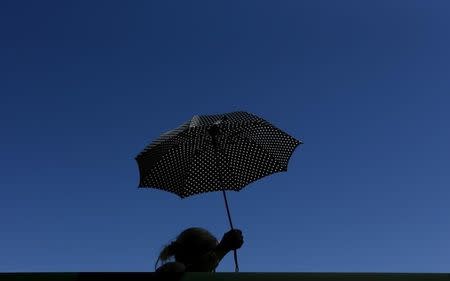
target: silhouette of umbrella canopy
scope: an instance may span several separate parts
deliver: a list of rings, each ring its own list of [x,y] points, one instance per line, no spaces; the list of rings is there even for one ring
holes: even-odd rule
[[[139,187],[149,187],[161,189],[175,194],[182,198],[201,193],[216,191],[229,190],[239,191],[250,183],[261,178],[277,172],[287,171],[288,162],[294,150],[301,142],[292,137],[258,116],[245,112],[233,112],[228,114],[195,116],[190,120],[177,128],[165,133],[145,148],[136,158],[139,167],[140,175]]]
[[[225,190],[231,190],[238,191],[249,184],[259,179],[277,172],[287,171],[289,159],[298,145],[302,143],[258,116],[245,112],[232,112],[227,114],[209,115],[197,115],[177,128],[165,133],[145,148],[136,158],[140,173],[140,180],[139,187],[152,187],[173,193],[183,198],[197,194],[222,190],[231,230],[233,226],[226,196]],[[236,251],[233,251],[237,273],[238,268]]]

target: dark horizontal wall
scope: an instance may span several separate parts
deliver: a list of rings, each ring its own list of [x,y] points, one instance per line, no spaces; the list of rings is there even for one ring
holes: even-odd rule
[[[296,280],[331,281],[342,281],[346,280],[353,281],[385,281],[389,280],[396,281],[450,281],[450,274],[402,273],[388,274],[390,273],[190,273],[174,275],[157,275],[153,273],[112,272],[83,272],[77,273],[0,273],[0,281],[8,280],[12,280],[16,281],[20,280],[27,281],[44,280],[49,281],[57,280],[61,281],[90,280],[124,280],[128,281],[141,280],[165,280],[194,281],[219,280],[223,281],[230,280],[253,281],[279,280],[280,281]]]

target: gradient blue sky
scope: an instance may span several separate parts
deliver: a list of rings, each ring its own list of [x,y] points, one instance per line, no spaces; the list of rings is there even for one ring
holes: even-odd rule
[[[162,246],[187,226],[204,226],[220,238],[228,227],[222,196],[219,192],[183,199],[162,191],[138,189],[138,170],[134,158],[149,142],[195,115],[244,110],[257,114],[306,143],[293,154],[288,171],[255,182],[239,193],[230,193],[229,198],[234,224],[245,232],[245,244],[239,253],[241,271],[360,272],[448,272],[450,257],[450,177],[449,173],[450,31],[449,2],[445,0],[421,1],[316,1],[0,1],[0,271],[152,271],[157,254]],[[217,271],[234,271],[233,258],[229,254]]]

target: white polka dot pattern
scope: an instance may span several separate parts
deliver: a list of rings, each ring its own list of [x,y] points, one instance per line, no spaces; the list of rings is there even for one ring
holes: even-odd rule
[[[288,163],[293,152],[301,142],[290,136],[263,119],[247,112],[233,112],[219,115],[197,115],[187,122],[175,129],[165,133],[145,148],[136,158],[140,173],[140,182],[139,187],[151,187],[174,193],[183,198],[197,194],[225,189],[238,191],[252,182],[274,173],[287,171]],[[216,137],[217,146],[214,145],[213,139],[209,132],[212,125],[220,128]]]

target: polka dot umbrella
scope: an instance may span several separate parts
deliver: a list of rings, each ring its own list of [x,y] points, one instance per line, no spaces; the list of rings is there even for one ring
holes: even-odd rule
[[[233,227],[225,191],[230,190],[238,191],[256,180],[275,173],[287,171],[289,159],[296,148],[302,142],[294,138],[258,116],[245,112],[231,112],[231,113],[212,115],[198,115],[180,126],[163,134],[136,156],[140,174],[140,180],[139,187],[145,188],[149,187],[159,189],[173,193],[182,198],[206,192],[222,191],[225,202],[230,227]],[[237,272],[238,270],[236,250],[234,254]]]

